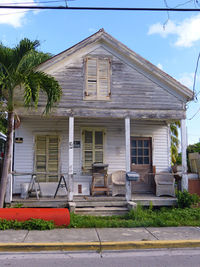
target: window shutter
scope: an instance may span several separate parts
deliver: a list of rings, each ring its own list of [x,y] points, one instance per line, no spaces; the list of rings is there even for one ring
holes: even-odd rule
[[[96,98],[97,90],[97,59],[95,58],[87,58],[87,69],[86,67],[87,75],[87,80],[86,91],[85,96],[91,98]]]
[[[49,181],[57,181],[58,177],[59,176],[55,173],[58,173],[58,148],[59,142],[58,137],[49,136],[48,141],[48,172],[50,173],[54,173],[53,175],[49,175]]]
[[[110,81],[109,83],[110,75],[110,64],[108,59],[99,59],[98,62],[98,82],[99,80],[98,87],[98,94],[100,98],[105,98],[110,96]]]
[[[36,139],[36,162],[35,164],[36,168],[36,172],[40,173],[37,175],[40,182],[55,181],[59,180],[58,179],[58,175],[59,157],[58,159],[59,151],[59,140],[58,136],[37,136]],[[53,174],[48,174],[48,173],[52,173]]]
[[[43,173],[45,174],[39,174],[38,173],[38,178],[41,182],[46,180],[46,174],[45,176],[46,170],[47,172],[47,167],[46,160],[47,162],[46,153],[46,137],[44,136],[37,136],[36,141],[36,172]]]
[[[99,163],[103,163],[103,132],[101,131],[95,131],[95,145],[94,143],[95,155],[94,162]]]
[[[93,161],[93,136],[92,131],[84,131],[83,134],[84,147],[83,148],[83,168],[85,171],[89,171],[91,169]]]
[[[83,132],[83,170],[86,171],[90,171],[94,162],[97,163],[103,163],[103,131],[97,131],[93,130],[89,131],[90,130],[86,130],[84,131]]]

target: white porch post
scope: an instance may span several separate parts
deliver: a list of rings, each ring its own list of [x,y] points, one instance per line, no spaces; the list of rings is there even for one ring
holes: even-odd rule
[[[126,168],[126,172],[130,172],[131,161],[130,156],[130,117],[126,117],[125,120],[125,152]],[[126,200],[129,201],[131,200],[131,182],[126,180]]]
[[[187,166],[187,159],[186,155],[187,143],[187,138],[186,125],[186,121],[187,120],[183,119],[181,121],[181,144],[182,160],[182,192],[184,189],[188,190],[188,183]]]
[[[74,136],[74,117],[70,116],[69,119],[69,162],[68,177],[69,181],[68,186],[69,193],[68,198],[69,201],[73,201],[73,169],[73,158],[74,150],[73,152]]]
[[[9,171],[7,181],[6,192],[5,199],[5,203],[9,203],[8,204],[12,202],[13,186],[13,177],[12,173],[13,169],[13,165],[14,149],[14,130],[13,131],[13,133],[11,137],[11,157]],[[14,129],[14,117],[13,116],[12,125],[13,129]]]

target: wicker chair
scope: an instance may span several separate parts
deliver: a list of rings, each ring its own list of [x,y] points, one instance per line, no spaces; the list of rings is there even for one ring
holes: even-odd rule
[[[117,171],[113,173],[112,173],[111,177],[112,181],[112,196],[121,195],[125,195],[126,193],[125,185],[126,181],[126,171],[120,170],[118,171]]]
[[[156,192],[156,196],[168,195],[171,196],[175,197],[175,181],[174,177],[172,173],[160,172],[155,174]]]

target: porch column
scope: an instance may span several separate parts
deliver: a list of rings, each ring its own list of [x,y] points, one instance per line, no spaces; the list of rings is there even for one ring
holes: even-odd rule
[[[182,191],[185,189],[188,190],[188,183],[187,166],[187,158],[186,154],[187,144],[187,136],[186,125],[186,121],[187,120],[183,119],[181,121],[181,144],[182,160]]]
[[[68,199],[69,201],[73,201],[73,192],[74,194],[73,187],[73,158],[74,150],[73,152],[74,136],[74,117],[70,116],[69,119],[69,162],[68,177],[69,181],[68,186]]]
[[[126,117],[125,120],[125,152],[126,168],[126,172],[130,172],[131,161],[130,156],[130,117]],[[131,182],[126,180],[126,200],[129,201],[131,200]]]
[[[11,139],[10,146],[11,144],[11,157],[10,162],[9,171],[7,179],[6,192],[5,199],[5,203],[10,204],[12,202],[13,186],[13,177],[12,173],[13,169],[14,151],[14,117],[13,115],[12,122],[12,130],[13,128]]]

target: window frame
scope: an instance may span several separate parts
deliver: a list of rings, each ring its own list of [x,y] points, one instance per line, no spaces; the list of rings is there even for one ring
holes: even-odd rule
[[[85,80],[84,85],[83,100],[100,101],[110,101],[111,97],[111,76],[112,72],[111,65],[111,61],[112,57],[110,56],[95,55],[91,55],[84,58],[84,74]],[[96,61],[97,68],[96,75],[96,94],[91,96],[88,93],[88,59],[95,59]],[[106,60],[108,63],[108,80],[107,78],[108,91],[106,96],[102,96],[100,92],[99,86],[100,82],[99,67],[99,61],[102,60]]]
[[[132,162],[132,156],[133,158],[131,150],[133,149],[132,145],[130,142],[130,151],[131,167],[132,165],[141,166],[150,166],[148,165],[152,166],[153,162],[153,141],[151,136],[131,136],[130,140],[131,143],[132,141],[132,140],[141,141],[148,141],[149,143],[148,149],[149,153],[149,154],[150,155],[146,156],[144,154],[141,156],[137,154],[137,151],[136,153],[136,157],[138,162],[138,158],[141,157],[143,158],[143,161],[145,157],[147,157],[149,158],[149,163],[147,164],[143,163],[143,164],[136,163],[136,164]],[[141,150],[147,149],[143,146],[144,147],[140,147],[136,146],[136,150],[143,149]]]

